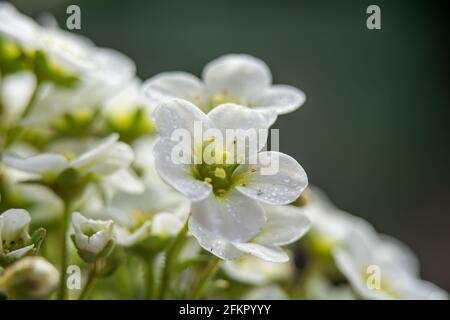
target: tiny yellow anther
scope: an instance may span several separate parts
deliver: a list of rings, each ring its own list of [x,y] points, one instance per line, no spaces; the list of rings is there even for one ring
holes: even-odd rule
[[[211,184],[212,183],[212,179],[209,177],[205,177],[204,180],[206,183]]]
[[[226,178],[226,173],[224,169],[222,168],[216,168],[214,174],[217,178],[221,178],[222,179]]]

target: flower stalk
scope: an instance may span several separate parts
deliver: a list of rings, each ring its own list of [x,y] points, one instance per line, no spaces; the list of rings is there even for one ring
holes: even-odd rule
[[[190,299],[194,300],[198,300],[202,296],[205,286],[208,282],[215,274],[217,271],[220,264],[221,259],[215,256],[212,256],[207,266],[202,270],[198,273],[197,277],[194,282],[193,288],[191,294]]]
[[[164,267],[162,275],[161,282],[157,298],[160,299],[164,299],[166,296],[168,288],[176,266],[176,261],[179,254],[185,242],[187,234],[188,228],[188,223],[189,219],[186,219],[184,226],[173,240],[166,252]]]
[[[90,290],[93,286],[97,275],[97,263],[93,263],[89,265],[89,271],[87,280],[78,298],[78,300],[85,300]]]
[[[64,209],[61,221],[61,237],[60,242],[61,248],[60,247],[61,256],[60,279],[58,295],[58,299],[63,301],[66,297],[67,292],[66,277],[66,271],[68,263],[67,240],[67,233],[70,215],[71,205],[69,201],[65,200],[64,203]]]

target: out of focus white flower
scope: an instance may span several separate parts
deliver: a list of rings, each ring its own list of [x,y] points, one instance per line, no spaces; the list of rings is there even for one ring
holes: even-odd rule
[[[289,279],[293,275],[294,269],[291,262],[279,263],[265,261],[251,255],[245,255],[236,260],[228,261],[222,264],[222,268],[229,277],[240,282],[252,285],[262,285],[285,280]]]
[[[141,88],[141,82],[137,77],[130,83],[117,91],[117,93],[107,99],[102,104],[101,110],[105,119],[106,125],[108,130],[119,133],[122,139],[130,143],[143,136],[147,137],[151,133],[155,133],[155,128],[151,117],[153,108],[143,94]]]
[[[7,294],[8,298],[13,299],[46,299],[57,287],[59,280],[59,273],[54,266],[42,257],[25,257],[6,268],[0,279],[0,290]]]
[[[418,278],[416,261],[415,257],[410,257],[410,252],[405,250],[404,245],[399,246],[397,239],[393,241],[389,238],[373,238],[355,230],[349,234],[344,244],[334,251],[334,255],[336,263],[339,269],[346,277],[358,295],[366,299],[403,299],[412,300],[435,299],[448,299],[448,294],[444,291],[433,284]]]
[[[352,288],[347,284],[334,285],[328,278],[319,272],[314,272],[309,275],[307,281],[301,289],[306,292],[304,298],[308,300],[354,300],[357,298],[354,293]]]
[[[349,234],[356,230],[367,235],[367,237],[377,237],[376,232],[368,222],[361,218],[357,217],[337,208],[319,188],[315,187],[310,187],[301,195],[307,203],[297,208],[302,212],[308,216],[312,223],[311,230],[308,234],[313,241],[314,249],[320,252],[329,254],[346,239]]]
[[[142,84],[138,77],[132,80],[125,86],[116,91],[115,94],[107,98],[102,104],[102,108],[104,113],[109,117],[114,118],[125,118],[129,116],[129,114],[136,110],[138,108],[142,108],[145,112],[147,117],[151,119],[151,114],[154,108],[150,104],[146,98],[145,98],[141,88]]]
[[[107,221],[88,219],[83,216],[80,213],[76,212],[72,214],[72,224],[74,231],[71,237],[74,244],[77,249],[78,253],[83,260],[90,263],[94,262],[100,258],[105,257],[112,251],[115,243],[113,237],[113,221]]]
[[[31,218],[27,211],[22,209],[10,209],[0,214],[0,262],[4,261],[9,263],[22,257],[30,253],[35,248],[28,231]]]
[[[318,188],[312,188],[309,193],[303,193],[306,197],[306,204],[300,208],[312,221],[312,228],[309,234],[315,250],[319,252],[332,255],[338,268],[342,272],[358,295],[367,299],[440,299],[446,297],[446,293],[432,284],[419,279],[419,265],[417,259],[408,247],[397,240],[377,233],[371,225],[366,221],[336,208]]]
[[[151,236],[163,239],[169,238],[175,235],[181,230],[190,210],[190,202],[185,198],[174,191],[170,191],[155,185],[147,184],[146,189],[140,194],[133,194],[116,193],[104,209],[106,216],[117,222],[114,229],[115,236],[118,244],[125,247],[132,247],[137,245]]]
[[[252,56],[243,54],[228,54],[214,60],[205,66],[202,76],[203,81],[190,74],[182,72],[168,72],[159,74],[145,82],[144,89],[151,102],[156,105],[168,98],[179,98],[187,100],[195,104],[205,112],[208,112],[220,104],[229,103],[234,103],[252,108],[259,111],[265,115],[271,124],[275,121],[277,114],[283,114],[291,112],[300,107],[305,101],[305,94],[298,89],[287,85],[272,85],[272,78],[270,70],[264,62]]]
[[[18,44],[21,50],[25,50],[29,56],[33,58],[36,64],[35,71],[40,81],[40,90],[37,95],[32,109],[23,124],[52,121],[53,117],[81,106],[87,108],[96,106],[102,101],[113,94],[135,76],[135,63],[120,52],[111,49],[96,47],[88,38],[54,27],[48,28],[40,26],[28,17],[21,14],[11,5],[7,3],[0,3],[0,36],[11,40]],[[77,83],[68,88],[64,88],[67,83]],[[26,104],[22,104],[19,108],[23,109]],[[27,88],[26,81],[23,88]]]
[[[97,176],[107,177],[109,181],[118,187],[130,191],[142,192],[142,186],[135,176],[129,168],[134,158],[134,154],[131,148],[127,144],[118,141],[118,134],[113,134],[103,140],[94,147],[71,160],[69,158],[74,155],[67,155],[52,153],[43,153],[26,157],[22,157],[9,153],[4,154],[2,159],[5,165],[26,172],[35,174],[45,180],[51,181],[55,179],[68,169],[74,169],[85,175],[91,174]]]
[[[266,156],[268,162],[278,161],[276,173],[262,174],[264,165],[259,161],[254,164],[238,162],[235,157],[223,162],[223,158],[217,159],[221,155],[231,154],[227,148],[234,148],[235,144],[229,143],[225,149],[217,150],[212,164],[202,160],[200,164],[189,163],[176,163],[172,158],[174,147],[181,143],[172,138],[172,133],[179,128],[185,129],[191,137],[195,137],[194,129],[196,121],[206,128],[216,128],[223,133],[228,129],[267,129],[268,123],[260,113],[237,105],[227,104],[217,107],[207,115],[192,104],[184,100],[176,99],[164,103],[154,111],[154,118],[160,137],[154,147],[156,167],[163,180],[192,201],[192,214],[189,225],[190,230],[204,248],[224,259],[233,259],[238,257],[241,252],[258,252],[261,257],[266,257],[270,260],[287,260],[287,255],[280,249],[274,249],[247,244],[263,229],[267,219],[261,203],[273,205],[285,205],[295,200],[307,186],[307,177],[305,172],[296,160],[287,155],[276,152],[259,152],[265,145],[266,140],[257,142],[258,151],[247,156],[252,157]],[[199,141],[194,141],[193,145],[186,141],[182,141],[194,156],[203,151],[205,146],[212,142],[201,136]],[[221,247],[220,242],[212,239],[223,239],[233,244],[233,254],[226,254]],[[225,148],[217,144],[218,148]]]

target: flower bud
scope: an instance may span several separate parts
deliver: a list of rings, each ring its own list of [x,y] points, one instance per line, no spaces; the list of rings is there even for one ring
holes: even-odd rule
[[[99,259],[108,256],[111,252],[115,244],[113,237],[113,221],[109,220],[107,221],[88,219],[83,216],[80,213],[76,212],[72,216],[72,224],[75,232],[71,237],[74,244],[78,251],[78,253],[82,259],[89,263],[93,263]]]
[[[17,299],[45,299],[57,288],[59,280],[59,273],[55,267],[42,257],[33,256],[35,257],[26,257],[14,263],[5,269],[4,273],[0,279],[0,290],[6,293],[8,298]]]

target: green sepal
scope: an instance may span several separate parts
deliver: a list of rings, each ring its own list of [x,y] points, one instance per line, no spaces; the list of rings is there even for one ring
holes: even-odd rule
[[[43,241],[44,241],[45,238],[47,233],[46,229],[42,228],[38,228],[40,229],[35,230],[32,235],[31,237],[31,241],[34,245],[33,253],[34,255],[38,255]]]
[[[70,74],[66,72],[62,69],[55,65],[50,62],[46,54],[42,50],[37,50],[34,55],[35,69],[35,73],[39,82],[49,81],[58,86],[69,88],[73,88],[78,82],[78,78],[74,75]]]

